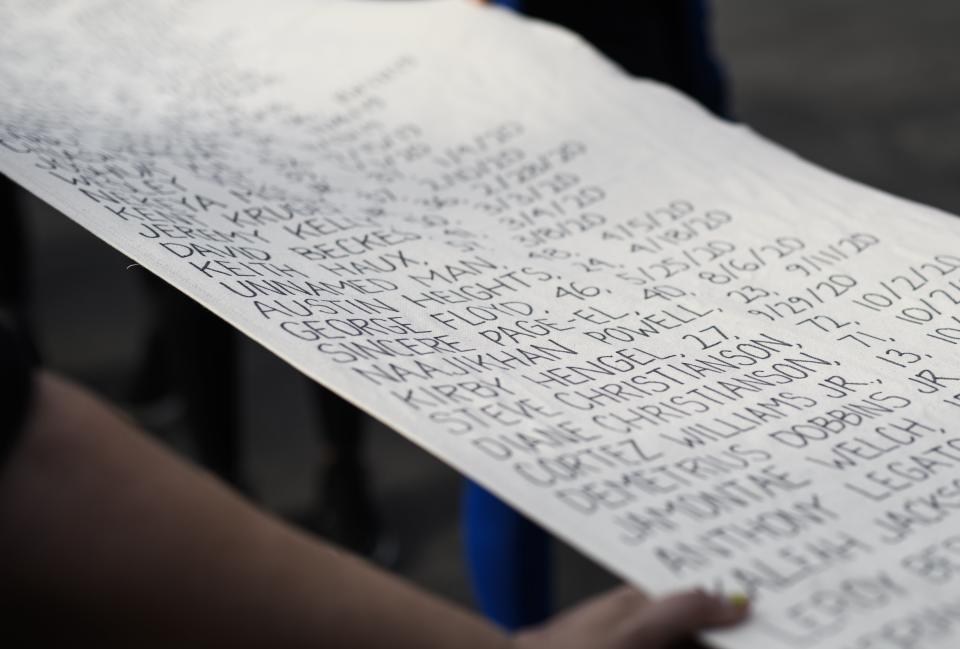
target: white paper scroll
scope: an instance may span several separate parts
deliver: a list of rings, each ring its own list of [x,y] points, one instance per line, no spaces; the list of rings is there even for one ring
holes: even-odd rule
[[[570,33],[460,1],[410,3],[212,0],[169,3],[30,1],[0,3],[0,170],[312,377],[373,414],[626,578],[655,593],[693,585],[751,594],[757,605],[753,623],[714,639],[723,647],[854,649],[955,647],[960,634],[960,224],[947,215],[865,188],[814,167],[737,126],[719,122],[676,93],[653,83],[629,80]]]

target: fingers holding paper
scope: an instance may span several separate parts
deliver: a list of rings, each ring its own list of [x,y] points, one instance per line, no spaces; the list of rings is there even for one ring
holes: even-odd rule
[[[631,587],[623,587],[593,599],[543,626],[520,634],[517,638],[517,646],[523,649],[579,649],[585,647],[600,649],[668,649],[685,640],[691,640],[701,632],[735,625],[746,619],[749,614],[749,607],[746,601],[735,597],[712,595],[702,591],[691,591],[653,600]]]

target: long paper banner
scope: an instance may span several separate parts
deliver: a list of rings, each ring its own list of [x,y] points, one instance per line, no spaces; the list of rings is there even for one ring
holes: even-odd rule
[[[0,171],[201,303],[307,374],[387,423],[627,579],[655,593],[693,585],[751,594],[756,618],[743,629],[714,638],[724,647],[849,649],[956,646],[960,631],[960,366],[960,224],[942,213],[865,188],[812,166],[736,125],[721,123],[664,86],[628,79],[570,33],[463,2],[408,3],[220,0],[162,3],[31,1],[0,3]]]

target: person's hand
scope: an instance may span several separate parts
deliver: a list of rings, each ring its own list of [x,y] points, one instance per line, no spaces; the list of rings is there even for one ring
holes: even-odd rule
[[[669,649],[705,630],[732,626],[742,621],[749,615],[746,601],[694,591],[652,600],[633,588],[623,587],[597,597],[548,622],[543,626],[521,632],[513,640],[517,649]]]

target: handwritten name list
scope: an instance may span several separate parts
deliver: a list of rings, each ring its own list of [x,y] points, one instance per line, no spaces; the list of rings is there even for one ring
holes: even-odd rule
[[[936,211],[862,187],[807,164],[739,126],[716,121],[680,95],[651,82],[629,80],[570,33],[471,4],[221,0],[145,3],[0,2],[0,170],[309,375],[372,413],[634,583],[655,593],[693,585],[750,595],[757,602],[754,622],[713,639],[729,648],[886,649],[956,647],[960,625],[960,223]]]

